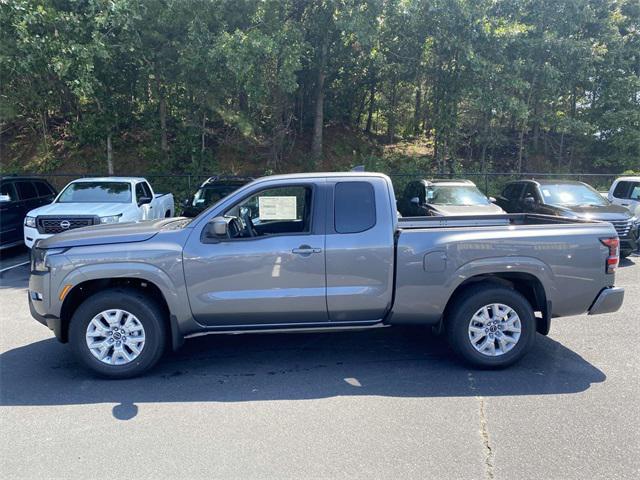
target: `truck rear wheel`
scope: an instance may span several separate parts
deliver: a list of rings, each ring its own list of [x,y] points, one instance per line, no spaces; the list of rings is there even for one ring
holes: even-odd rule
[[[533,309],[525,297],[518,292],[501,286],[484,284],[469,288],[447,315],[446,324],[447,334],[450,345],[468,363],[481,368],[502,368],[514,364],[527,353],[535,341],[536,327]]]
[[[70,343],[76,355],[82,363],[99,375],[110,378],[128,378],[140,375],[154,366],[163,354],[166,335],[163,320],[163,312],[154,301],[147,298],[140,292],[130,289],[113,289],[98,293],[86,299],[75,312],[71,320],[69,332]]]

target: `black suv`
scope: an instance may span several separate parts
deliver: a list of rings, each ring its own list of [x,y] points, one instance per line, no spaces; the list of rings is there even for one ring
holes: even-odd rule
[[[46,180],[38,178],[14,176],[0,177],[0,249],[12,247],[23,243],[23,224],[26,214],[31,210],[52,202],[57,193],[53,187]]]
[[[552,215],[575,219],[607,221],[612,224],[617,231],[620,241],[620,256],[625,258],[638,248],[638,240],[636,231],[633,227],[636,219],[626,207],[612,204],[598,192],[590,186],[584,183],[576,181],[552,180],[522,180],[508,183],[496,200],[497,204],[509,213],[536,213]]]
[[[239,188],[254,180],[250,177],[222,176],[213,176],[204,181],[191,199],[184,202],[181,215],[187,217],[195,217],[207,208],[220,200]]]

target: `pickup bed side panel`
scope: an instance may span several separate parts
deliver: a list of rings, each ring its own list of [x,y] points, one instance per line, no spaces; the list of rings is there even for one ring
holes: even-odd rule
[[[396,297],[389,323],[437,323],[452,294],[462,283],[477,275],[516,273],[532,275],[540,281],[551,304],[553,317],[585,313],[602,288],[613,285],[613,275],[606,275],[604,265],[608,251],[597,239],[616,235],[609,224],[570,224],[552,228],[548,226],[521,226],[454,228],[433,228],[402,230],[398,239],[397,260]]]

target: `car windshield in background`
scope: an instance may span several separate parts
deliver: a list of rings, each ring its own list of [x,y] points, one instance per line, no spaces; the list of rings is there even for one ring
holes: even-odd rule
[[[585,185],[579,184],[545,184],[540,187],[545,203],[548,204],[570,206],[605,206],[610,203],[597,191]]]
[[[440,205],[466,206],[477,205],[486,205],[490,203],[486,196],[476,187],[471,185],[441,185],[427,187],[427,203],[431,204]]]
[[[210,187],[200,188],[196,193],[192,202],[192,206],[196,207],[205,205],[208,206],[217,202],[239,188],[238,186],[218,186],[214,187]]]
[[[132,201],[131,184],[124,182],[77,182],[69,185],[61,194],[57,201],[59,203],[129,203]]]

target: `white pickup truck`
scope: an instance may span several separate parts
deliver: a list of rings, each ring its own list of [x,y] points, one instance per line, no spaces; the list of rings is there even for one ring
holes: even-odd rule
[[[52,203],[29,211],[24,221],[24,243],[31,249],[36,241],[69,230],[92,225],[142,221],[174,216],[174,199],[172,194],[155,194],[147,179],[139,177],[103,177],[101,178],[85,178],[72,181],[61,191]]]

